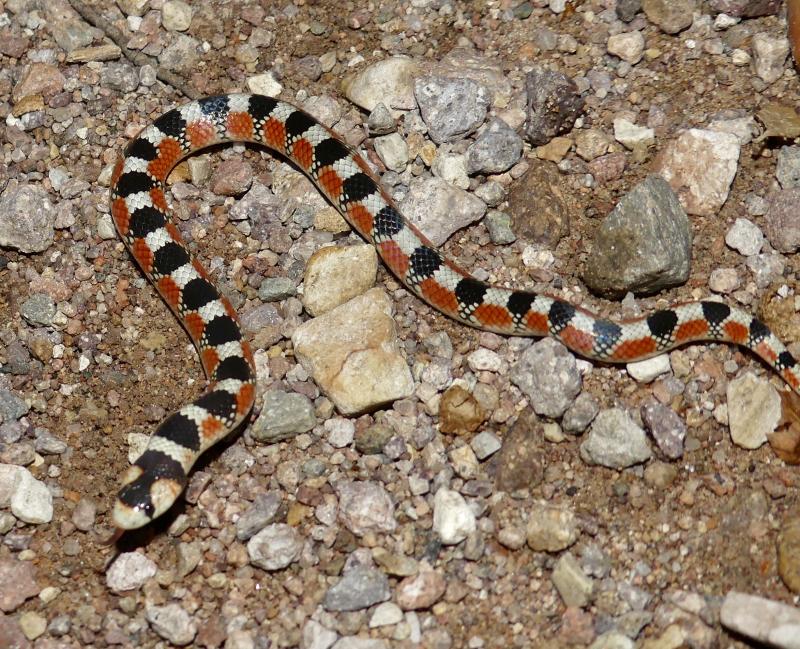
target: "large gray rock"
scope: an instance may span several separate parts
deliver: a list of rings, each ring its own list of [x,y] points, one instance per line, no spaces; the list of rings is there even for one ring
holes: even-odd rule
[[[598,231],[586,265],[584,280],[595,293],[612,298],[619,298],[630,292],[641,294],[655,293],[665,288],[681,284],[688,278],[691,259],[691,233],[689,220],[677,197],[665,180],[654,174],[641,183],[620,200],[617,206],[608,216]]]

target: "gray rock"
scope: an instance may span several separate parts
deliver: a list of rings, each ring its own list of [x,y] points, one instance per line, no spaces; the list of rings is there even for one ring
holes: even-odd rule
[[[784,65],[790,50],[790,45],[788,39],[783,37],[776,38],[768,33],[756,33],[752,39],[753,61],[755,70],[760,79],[768,84],[775,82],[783,75]]]
[[[107,570],[106,577],[106,582],[109,589],[116,593],[138,589],[149,579],[156,575],[157,565],[150,559],[140,552],[129,552],[120,554]]]
[[[108,62],[102,67],[100,77],[100,82],[102,86],[124,93],[133,92],[139,86],[139,79],[137,70],[130,64],[126,62]]]
[[[768,211],[765,216],[765,233],[771,245],[780,252],[787,253],[796,252],[800,247],[800,220],[798,216],[797,207],[800,203],[800,187],[780,190],[770,195]]]
[[[576,559],[570,552],[565,552],[557,561],[552,576],[552,580],[562,599],[566,605],[581,608],[589,604],[593,593],[594,584],[592,578],[586,575]]]
[[[68,53],[76,49],[88,46],[92,43],[94,36],[93,30],[89,24],[81,20],[66,19],[53,21],[48,24],[52,32],[54,39],[59,46]]]
[[[0,246],[16,248],[25,253],[33,253],[45,251],[53,242],[56,213],[49,199],[47,192],[38,185],[19,185],[12,183],[0,194]]]
[[[619,298],[630,292],[649,294],[685,282],[689,275],[691,256],[691,232],[689,220],[677,197],[665,180],[659,176],[651,175],[622,198],[598,230],[587,264],[584,279],[589,287],[598,294],[611,298]]]
[[[502,443],[496,435],[489,431],[485,431],[476,435],[472,440],[470,444],[476,456],[480,460],[484,460],[500,450]]]
[[[378,569],[362,566],[356,566],[346,572],[340,580],[326,592],[322,603],[324,608],[329,611],[357,611],[388,600],[391,596],[388,578]]]
[[[778,158],[776,170],[776,176],[783,189],[795,188],[800,187],[800,146],[782,146],[778,154]]]
[[[736,250],[743,255],[749,257],[759,253],[763,245],[764,235],[760,228],[750,220],[742,218],[737,218],[726,234],[725,241],[728,246]]]
[[[517,239],[511,227],[512,220],[510,215],[504,212],[496,210],[490,210],[484,220],[492,242],[497,245],[504,245],[512,243]]]
[[[617,18],[625,22],[631,22],[636,15],[641,9],[641,0],[617,0],[616,9]]]
[[[281,523],[269,525],[256,534],[248,541],[247,546],[248,555],[251,563],[265,570],[270,571],[280,570],[288,566],[299,558],[303,543],[301,537],[291,526]]]
[[[76,505],[73,511],[71,519],[76,528],[85,532],[91,530],[95,521],[97,506],[95,502],[87,498],[81,498]]]
[[[692,24],[694,11],[697,7],[696,0],[641,0],[642,7],[648,19],[659,27],[664,33],[675,34],[687,28]]]
[[[145,615],[153,630],[161,637],[175,645],[182,646],[188,645],[194,638],[197,633],[197,625],[186,611],[176,603],[172,603],[162,606],[148,606],[145,611]]]
[[[546,144],[552,138],[571,129],[584,107],[584,102],[574,82],[563,74],[546,69],[542,67],[538,67],[526,75],[527,107],[527,120],[525,130],[526,139],[534,146]]]
[[[303,628],[301,646],[305,649],[329,649],[339,637],[337,633],[325,627],[318,622],[312,619],[308,619]]]
[[[34,447],[37,452],[44,455],[59,455],[65,452],[68,447],[66,443],[56,437],[46,429],[37,427],[34,431],[35,437]]]
[[[727,594],[720,611],[720,620],[723,626],[747,637],[780,649],[800,649],[800,610],[787,604],[733,591]]]
[[[434,245],[440,246],[456,231],[481,219],[486,211],[486,204],[468,192],[453,186],[438,177],[417,178],[412,181],[408,193],[400,205],[401,212],[429,238]]]
[[[7,390],[0,389],[0,422],[11,423],[19,419],[27,413],[30,409],[27,403],[21,398],[12,392]]]
[[[683,447],[687,430],[684,422],[674,410],[655,401],[651,400],[641,405],[641,414],[643,422],[653,437],[662,453],[670,459],[680,458],[683,454]]]
[[[370,532],[393,532],[396,527],[396,521],[394,515],[394,504],[391,498],[381,483],[373,481],[359,481],[347,482],[343,481],[336,484],[335,488],[339,499],[339,517],[347,528],[357,536],[362,536]]]
[[[374,109],[370,112],[367,123],[369,130],[372,135],[385,135],[396,130],[396,123],[391,113],[385,105],[381,102],[376,105]]]
[[[20,313],[25,320],[34,325],[42,325],[47,326],[51,325],[56,314],[56,308],[53,300],[47,293],[34,293],[27,298],[20,306]]]
[[[251,434],[255,440],[271,443],[291,438],[298,434],[310,431],[316,425],[316,417],[313,404],[307,397],[298,393],[288,393],[278,390],[273,390],[266,393],[263,400],[261,412],[251,427]]]
[[[645,433],[630,417],[623,409],[613,408],[601,411],[595,419],[586,438],[580,447],[580,455],[585,462],[616,469],[622,469],[648,460],[652,454]]]
[[[523,144],[522,138],[505,122],[501,119],[495,117],[480,134],[473,144],[467,148],[467,173],[495,174],[504,172],[518,162],[522,154]]]
[[[13,612],[29,598],[39,594],[40,588],[36,581],[36,568],[30,561],[21,561],[11,557],[0,558],[0,611],[7,613]]]
[[[587,392],[582,392],[577,397],[564,414],[562,420],[562,426],[563,430],[570,433],[578,434],[583,433],[599,412],[599,406],[593,397]]]
[[[241,541],[245,541],[261,530],[273,520],[280,506],[281,502],[280,495],[276,492],[257,494],[251,506],[240,516],[235,525],[237,533],[237,538]]]
[[[189,73],[195,70],[200,59],[201,43],[197,40],[185,34],[178,34],[170,38],[170,43],[159,56],[159,61],[164,68],[177,72]]]
[[[485,87],[469,78],[454,79],[436,76],[417,78],[414,88],[415,96],[420,107],[421,115],[429,130],[430,137],[438,144],[458,140],[475,131],[484,122],[491,100],[491,95]]]
[[[576,364],[575,358],[562,343],[551,338],[545,338],[528,347],[523,353],[518,362],[511,368],[510,379],[529,399],[532,407],[537,414],[553,418],[560,417],[574,401],[580,390],[581,384],[581,377]]]

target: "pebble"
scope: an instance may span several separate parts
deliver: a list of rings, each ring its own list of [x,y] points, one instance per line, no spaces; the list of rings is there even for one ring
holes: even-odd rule
[[[800,550],[800,518],[796,515],[785,518],[782,522],[777,544],[778,566],[778,573],[788,589],[796,594],[800,593],[800,562],[798,558]]]
[[[728,246],[745,256],[752,256],[757,254],[761,251],[764,240],[764,235],[760,228],[750,220],[741,217],[736,219],[734,223],[727,232],[725,237],[725,241]]]
[[[658,377],[671,371],[670,359],[668,354],[660,354],[651,358],[640,361],[631,362],[626,365],[626,369],[631,376],[637,381],[641,383],[650,383]]]
[[[514,242],[516,238],[512,228],[512,219],[510,215],[505,212],[497,210],[489,210],[484,220],[486,226],[492,241],[495,245],[506,245]]]
[[[0,389],[0,422],[5,422],[9,424],[18,420],[29,412],[30,407],[25,400],[8,390]],[[16,439],[7,441],[18,441]]]
[[[641,0],[617,0],[615,10],[618,18],[624,22],[628,23],[632,21],[641,9]]]
[[[162,23],[165,29],[172,31],[177,31],[182,32],[188,30],[193,16],[193,10],[191,6],[181,0],[169,0],[162,6]]]
[[[363,294],[375,284],[378,263],[376,250],[372,245],[361,244],[347,247],[333,246],[323,247],[312,254],[307,263],[304,275],[303,305],[310,315],[315,317],[328,312],[355,297]]]
[[[675,34],[687,28],[692,24],[695,7],[695,0],[642,0],[641,5],[648,19],[667,34]]]
[[[480,220],[486,212],[487,207],[484,201],[436,176],[427,178],[416,178],[411,182],[408,193],[400,204],[400,212],[420,229],[435,246],[440,246],[446,242],[449,237],[457,231]]]
[[[574,81],[562,73],[550,70],[541,66],[534,66],[533,70],[527,74],[525,80],[527,97],[525,137],[534,146],[544,145],[554,137],[571,129],[584,107],[584,100]]]
[[[434,498],[433,529],[437,534],[442,544],[447,545],[456,545],[465,539],[477,529],[477,521],[474,513],[464,499],[462,495],[455,491],[440,487]]]
[[[383,103],[379,102],[372,110],[369,115],[367,122],[368,127],[372,135],[385,135],[394,131],[397,125],[391,113]]]
[[[665,456],[671,459],[678,459],[683,455],[684,443],[687,431],[685,423],[674,410],[653,400],[643,403],[640,410],[643,423],[652,436],[660,450]]]
[[[605,154],[608,150],[611,143],[610,139],[606,133],[599,129],[591,128],[578,131],[575,136],[576,152],[581,158],[588,162],[593,160]]]
[[[759,32],[752,37],[752,48],[754,68],[759,78],[767,84],[775,83],[783,74],[784,65],[790,50],[790,45],[788,39],[783,37],[776,38],[769,33]]]
[[[572,403],[580,391],[581,385],[581,376],[574,357],[562,343],[551,338],[545,338],[527,347],[516,364],[511,369],[509,378],[528,398],[535,412],[540,415],[552,418],[559,418]]]
[[[655,143],[655,131],[651,128],[639,126],[623,118],[615,118],[613,123],[615,139],[630,150],[635,150],[647,147]]]
[[[39,325],[50,326],[56,314],[56,307],[54,301],[49,295],[42,293],[34,293],[27,298],[20,306],[20,315],[33,325]]]
[[[0,195],[0,247],[12,247],[25,254],[42,252],[53,244],[56,213],[47,192],[38,185],[20,185],[11,181]]]
[[[374,144],[375,150],[381,160],[387,168],[398,173],[402,173],[406,168],[409,163],[409,148],[406,142],[399,133],[390,133],[390,134],[377,137],[374,140]]]
[[[72,513],[71,519],[76,528],[82,531],[86,532],[91,530],[94,524],[96,515],[97,507],[96,503],[90,499],[86,498],[81,498],[76,505]]]
[[[277,278],[265,278],[259,287],[258,294],[259,299],[264,302],[273,302],[283,300],[296,294],[296,287],[294,281],[286,277],[281,277]]]
[[[597,637],[593,643],[589,647],[589,649],[635,649],[635,645],[634,641],[622,634],[614,631],[610,631]]]
[[[467,171],[467,161],[465,155],[461,154],[449,153],[438,151],[431,166],[432,173],[446,182],[460,189],[465,190],[469,188],[470,182]]]
[[[30,524],[41,524],[51,522],[53,515],[53,498],[51,492],[44,483],[38,480],[25,467],[7,464],[0,464],[0,507],[10,507],[12,513],[17,519]]]
[[[737,171],[740,152],[739,139],[734,134],[692,128],[682,133],[677,139],[670,143],[658,161],[656,171],[664,177],[678,195],[681,203],[688,213],[701,216],[715,216],[727,199],[730,186]]]
[[[796,217],[796,208],[800,201],[800,187],[779,190],[769,195],[769,205],[765,217],[765,233],[771,245],[780,252],[793,253],[800,249],[800,223]]]
[[[729,294],[737,290],[741,285],[741,279],[736,269],[732,268],[715,268],[709,277],[709,288],[716,293]]]
[[[770,382],[751,373],[747,373],[728,383],[727,391],[728,417],[732,441],[738,446],[748,449],[757,449],[767,441],[767,435],[775,431],[781,419],[781,397]]]
[[[247,86],[250,91],[256,94],[262,94],[271,97],[277,98],[283,90],[282,84],[277,80],[272,72],[269,71],[264,73],[251,76],[247,79]]]
[[[12,557],[0,558],[0,611],[7,613],[13,612],[28,599],[37,595],[40,589],[36,581],[36,568],[31,562],[18,560]]]
[[[676,195],[664,179],[655,175],[650,175],[625,195],[604,221],[595,235],[594,243],[587,262],[584,280],[598,294],[616,299],[628,293],[653,293],[685,282],[689,275],[691,255],[691,231],[688,217]]]
[[[419,77],[415,82],[414,91],[422,118],[428,128],[428,133],[432,140],[438,144],[459,140],[475,131],[484,121],[491,102],[491,94],[484,86],[471,79],[465,78],[451,78],[436,76]]]
[[[375,628],[397,624],[401,622],[404,617],[402,609],[396,604],[389,601],[377,605],[373,611],[369,623],[369,628]]]
[[[562,424],[563,430],[575,434],[579,434],[585,431],[599,412],[599,406],[594,398],[588,392],[582,392],[577,397],[564,414],[562,420]]]
[[[579,539],[579,532],[577,519],[573,511],[564,508],[551,505],[541,501],[531,503],[528,515],[528,521],[526,531],[526,540],[529,547],[533,550],[539,552],[559,552],[573,545]]]
[[[414,389],[414,382],[404,356],[400,353],[395,324],[393,320],[394,303],[382,289],[374,288],[326,313],[304,323],[295,329],[292,340],[296,357],[315,382],[343,415],[349,415],[376,408],[387,403],[410,396]]]
[[[27,611],[22,614],[19,619],[19,624],[22,631],[28,640],[34,640],[44,634],[47,628],[47,619],[35,612],[31,611]]]
[[[109,589],[116,593],[135,590],[143,586],[146,581],[155,576],[158,566],[150,559],[139,552],[128,552],[120,554],[107,570],[106,577],[106,583]]]
[[[776,169],[776,177],[778,181],[783,189],[800,188],[800,146],[784,146],[779,150]]]
[[[645,432],[633,421],[626,411],[619,408],[613,408],[600,412],[595,419],[585,440],[581,443],[580,450],[581,459],[590,464],[598,464],[609,468],[620,469],[644,462],[652,456]]]
[[[632,31],[613,35],[608,38],[607,45],[607,49],[610,54],[618,57],[629,64],[634,65],[640,61],[643,55],[645,45],[645,41],[641,32],[637,31]]]
[[[372,111],[379,103],[383,103],[390,111],[415,109],[414,83],[420,72],[418,64],[410,58],[403,56],[394,56],[369,65],[342,84],[345,95],[349,100],[367,111]]]
[[[482,461],[486,459],[498,451],[502,448],[502,443],[498,437],[493,433],[489,431],[485,431],[478,434],[471,440],[470,444],[477,458]]]
[[[388,578],[378,569],[362,566],[356,566],[345,572],[339,581],[326,592],[322,602],[323,607],[329,611],[357,611],[390,599],[391,593]]]
[[[594,588],[594,582],[592,578],[585,574],[577,560],[569,551],[559,557],[552,574],[552,580],[566,606],[582,608],[590,604]]]
[[[318,622],[312,619],[308,619],[303,627],[302,638],[302,647],[305,649],[329,649],[336,641],[339,637],[337,633],[327,628]]]
[[[445,592],[447,584],[445,578],[439,571],[429,570],[423,570],[416,575],[407,577],[400,582],[396,589],[396,595],[397,603],[401,609],[406,611],[428,609],[441,599]]]
[[[394,531],[397,524],[395,518],[395,506],[390,496],[381,483],[373,481],[338,482],[335,487],[339,500],[339,517],[347,529],[355,535],[360,537],[370,533],[378,532],[389,533]]]
[[[306,396],[298,393],[289,393],[279,390],[271,390],[265,393],[260,414],[250,427],[250,433],[256,440],[267,443],[282,441],[311,430],[316,424],[316,417],[313,404]]]
[[[723,626],[746,637],[779,649],[800,649],[800,609],[782,603],[743,593],[732,591],[725,596],[720,612],[720,620]]]
[[[476,398],[459,385],[451,385],[445,392],[439,402],[439,430],[443,433],[452,433],[459,435],[475,432],[486,418],[486,414]]]
[[[179,646],[184,646],[190,644],[197,633],[197,626],[187,611],[176,603],[171,603],[161,606],[146,606],[145,615],[153,630],[161,637],[173,644]]]
[[[250,538],[247,544],[247,552],[251,563],[265,570],[270,571],[282,570],[298,559],[302,550],[303,540],[292,526],[282,523],[268,525]]]
[[[522,155],[523,147],[523,140],[506,122],[499,118],[494,118],[480,133],[473,144],[468,147],[466,154],[468,174],[497,174],[506,171],[519,161]]]

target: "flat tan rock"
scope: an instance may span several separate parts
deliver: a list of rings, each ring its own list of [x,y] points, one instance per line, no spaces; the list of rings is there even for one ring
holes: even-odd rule
[[[382,289],[375,288],[298,327],[292,337],[296,357],[320,388],[333,402],[341,413],[347,415],[363,412],[411,395],[414,389],[414,383],[406,361],[399,349],[391,299]]]

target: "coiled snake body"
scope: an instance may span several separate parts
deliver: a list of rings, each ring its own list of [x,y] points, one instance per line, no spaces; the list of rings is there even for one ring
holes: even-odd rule
[[[796,360],[762,322],[744,311],[714,301],[690,302],[622,323],[604,319],[555,297],[493,286],[474,279],[435,248],[400,212],[363,160],[334,133],[292,104],[261,95],[229,94],[194,101],[164,114],[130,143],[114,171],[112,182],[112,216],[121,238],[146,275],[188,331],[199,352],[210,385],[207,392],[165,419],[151,435],[147,449],[127,471],[111,517],[119,530],[141,527],[166,511],[184,489],[189,471],[200,454],[237,427],[253,407],[256,374],[251,350],[242,335],[234,309],[209,280],[205,269],[191,256],[170,217],[163,186],[170,171],[185,156],[210,145],[238,141],[262,144],[290,158],[313,182],[358,233],[375,246],[384,262],[409,290],[446,315],[465,324],[502,334],[555,337],[581,356],[608,362],[627,362],[643,359],[692,341],[710,340],[734,343],[748,348],[775,369],[796,392],[800,386]]]

